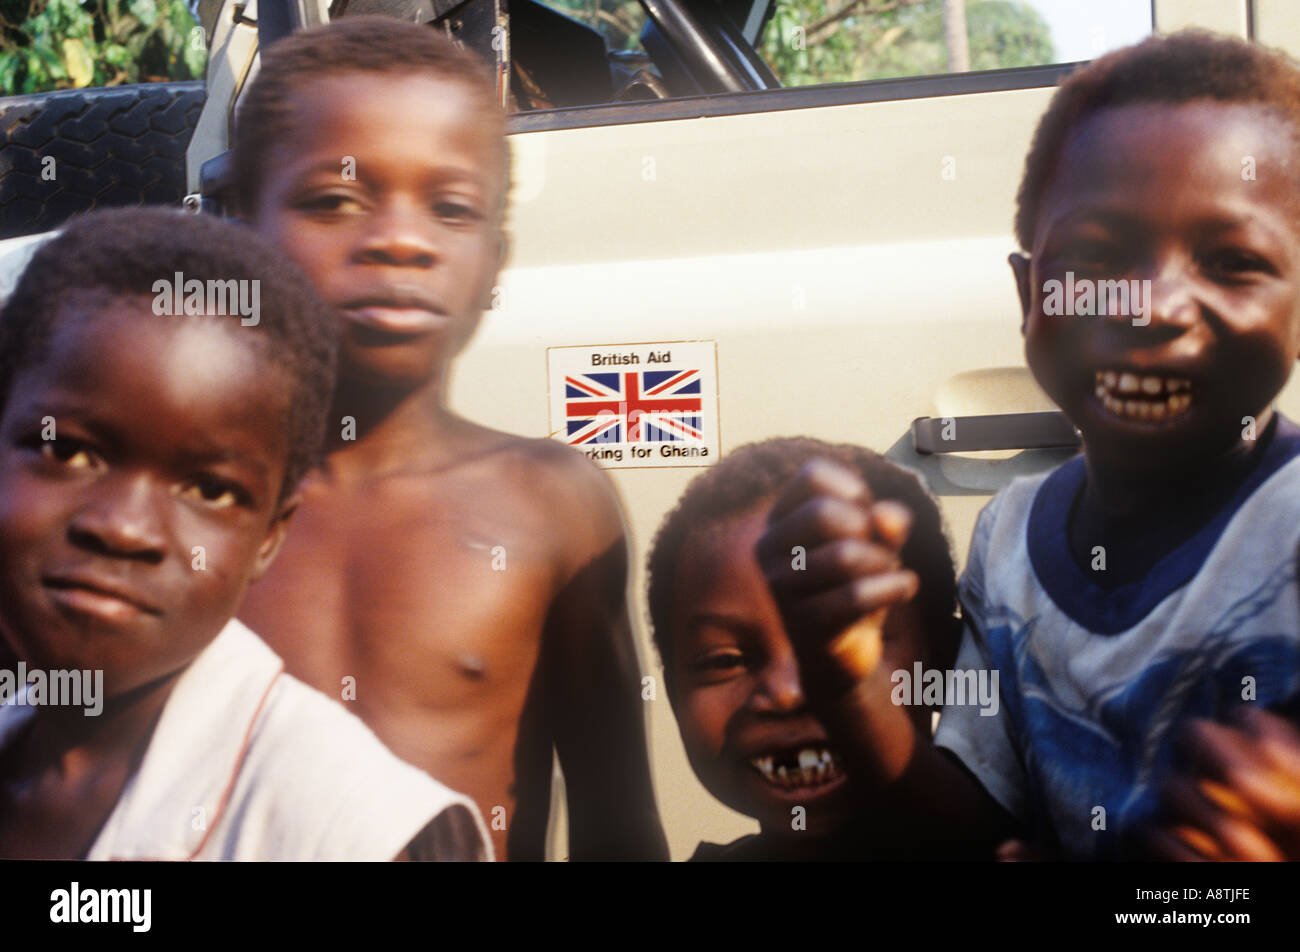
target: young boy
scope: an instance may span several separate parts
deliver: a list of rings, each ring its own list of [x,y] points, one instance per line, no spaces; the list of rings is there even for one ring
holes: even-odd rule
[[[990,846],[1009,835],[1025,836],[1050,855],[1078,858],[1142,856],[1288,858],[1300,857],[1300,736],[1266,708],[1283,705],[1300,690],[1300,431],[1271,408],[1300,353],[1300,199],[1295,173],[1300,137],[1300,72],[1286,59],[1238,40],[1189,33],[1151,39],[1093,62],[1065,81],[1039,125],[1020,190],[1016,229],[1024,253],[1011,258],[1023,308],[1027,360],[1036,378],[1083,434],[1084,454],[1046,476],[1018,480],[997,496],[981,514],[959,591],[967,628],[957,666],[997,670],[1003,698],[994,718],[968,708],[944,710],[935,746],[886,743],[900,716],[888,708],[882,672],[863,665],[856,684],[820,698],[853,725],[882,784],[912,808],[911,823]],[[818,554],[851,538],[861,518],[851,475],[823,470],[794,481],[765,543],[773,585],[795,637],[811,652],[865,610],[860,587],[874,578],[871,566],[829,562],[794,589],[774,558],[791,545],[807,546],[810,571]],[[1075,305],[1107,295],[1100,317],[1083,306],[1060,307],[1060,288],[1074,286]],[[825,517],[815,525],[799,521],[812,507]],[[1247,708],[1244,731],[1225,725]]]
[[[37,253],[0,318],[0,634],[23,666],[0,674],[0,857],[118,859],[307,859],[480,858],[490,855],[485,826],[473,804],[390,754],[360,721],[283,672],[280,660],[233,616],[249,585],[266,570],[283,541],[300,478],[319,456],[337,352],[337,323],[300,273],[244,228],[158,209],[99,213],[76,221]]]
[[[618,503],[599,470],[556,442],[495,432],[454,415],[444,401],[450,366],[480,319],[504,256],[508,153],[492,80],[481,64],[429,28],[386,18],[355,17],[286,38],[268,51],[238,115],[234,161],[242,217],[296,260],[343,316],[344,339],[326,463],[305,485],[295,531],[265,584],[253,591],[239,614],[285,657],[289,670],[357,712],[399,756],[471,795],[490,819],[498,850],[512,858],[543,858],[554,746],[565,774],[572,858],[667,858],[650,783],[637,662],[625,608],[626,544]]]
[[[937,508],[914,477],[868,450],[797,437],[743,445],[694,480],[658,532],[649,560],[649,607],[669,695],[689,759],[700,781],[723,803],[760,821],[761,832],[725,846],[702,843],[692,859],[713,860],[873,858],[921,856],[935,845],[896,838],[891,816],[845,772],[845,760],[835,722],[822,722],[809,706],[802,682],[821,675],[798,659],[759,566],[754,546],[766,527],[774,498],[809,459],[832,459],[858,475],[882,498],[902,503],[913,514],[911,530],[895,524],[895,537],[908,536],[900,550],[876,553],[886,561],[908,566],[920,591],[892,612],[884,630],[882,666],[911,675],[915,664],[942,669],[951,663],[958,643],[954,569]],[[903,732],[929,734],[930,709],[915,704],[905,712]]]

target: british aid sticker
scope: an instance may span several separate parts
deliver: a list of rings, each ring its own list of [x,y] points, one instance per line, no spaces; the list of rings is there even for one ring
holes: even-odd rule
[[[715,341],[676,341],[641,344],[547,348],[551,436],[576,448],[603,468],[709,466],[719,458],[716,346]]]

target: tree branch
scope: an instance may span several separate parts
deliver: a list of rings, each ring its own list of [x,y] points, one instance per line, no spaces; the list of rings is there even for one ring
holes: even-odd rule
[[[856,12],[858,8],[870,2],[870,0],[850,0],[843,8],[831,14],[809,27],[806,33],[809,42],[813,42],[812,38],[814,34],[846,18]],[[867,15],[883,13],[918,4],[924,0],[893,0],[880,6],[868,7],[860,12]]]

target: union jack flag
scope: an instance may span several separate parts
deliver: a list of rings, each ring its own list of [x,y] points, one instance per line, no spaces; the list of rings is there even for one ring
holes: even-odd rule
[[[655,442],[703,439],[703,426],[700,370],[631,371],[565,375],[567,437],[569,444]]]

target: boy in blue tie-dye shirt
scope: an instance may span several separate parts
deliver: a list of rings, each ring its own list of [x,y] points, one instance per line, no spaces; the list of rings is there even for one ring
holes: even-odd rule
[[[1238,40],[1191,32],[1154,38],[1091,63],[1064,83],[1039,125],[1018,196],[1017,237],[1025,253],[1010,258],[1022,302],[1027,361],[1039,383],[1083,434],[1084,454],[1048,474],[1016,480],[988,504],[979,520],[959,590],[966,630],[956,668],[997,671],[1002,695],[997,713],[970,704],[946,707],[934,744],[918,733],[905,745],[889,738],[903,714],[890,700],[890,678],[868,649],[856,652],[816,692],[821,716],[857,725],[850,768],[896,795],[900,821],[982,856],[1007,837],[1027,840],[1043,853],[1073,858],[1300,859],[1300,732],[1274,711],[1293,709],[1300,686],[1300,430],[1272,408],[1300,353],[1300,72],[1285,58]],[[789,486],[760,545],[767,576],[809,667],[861,616],[905,599],[908,585],[862,486],[849,473],[825,465],[807,470]],[[789,572],[790,546],[808,547],[807,572]],[[869,637],[873,625],[858,624],[854,638]]]

